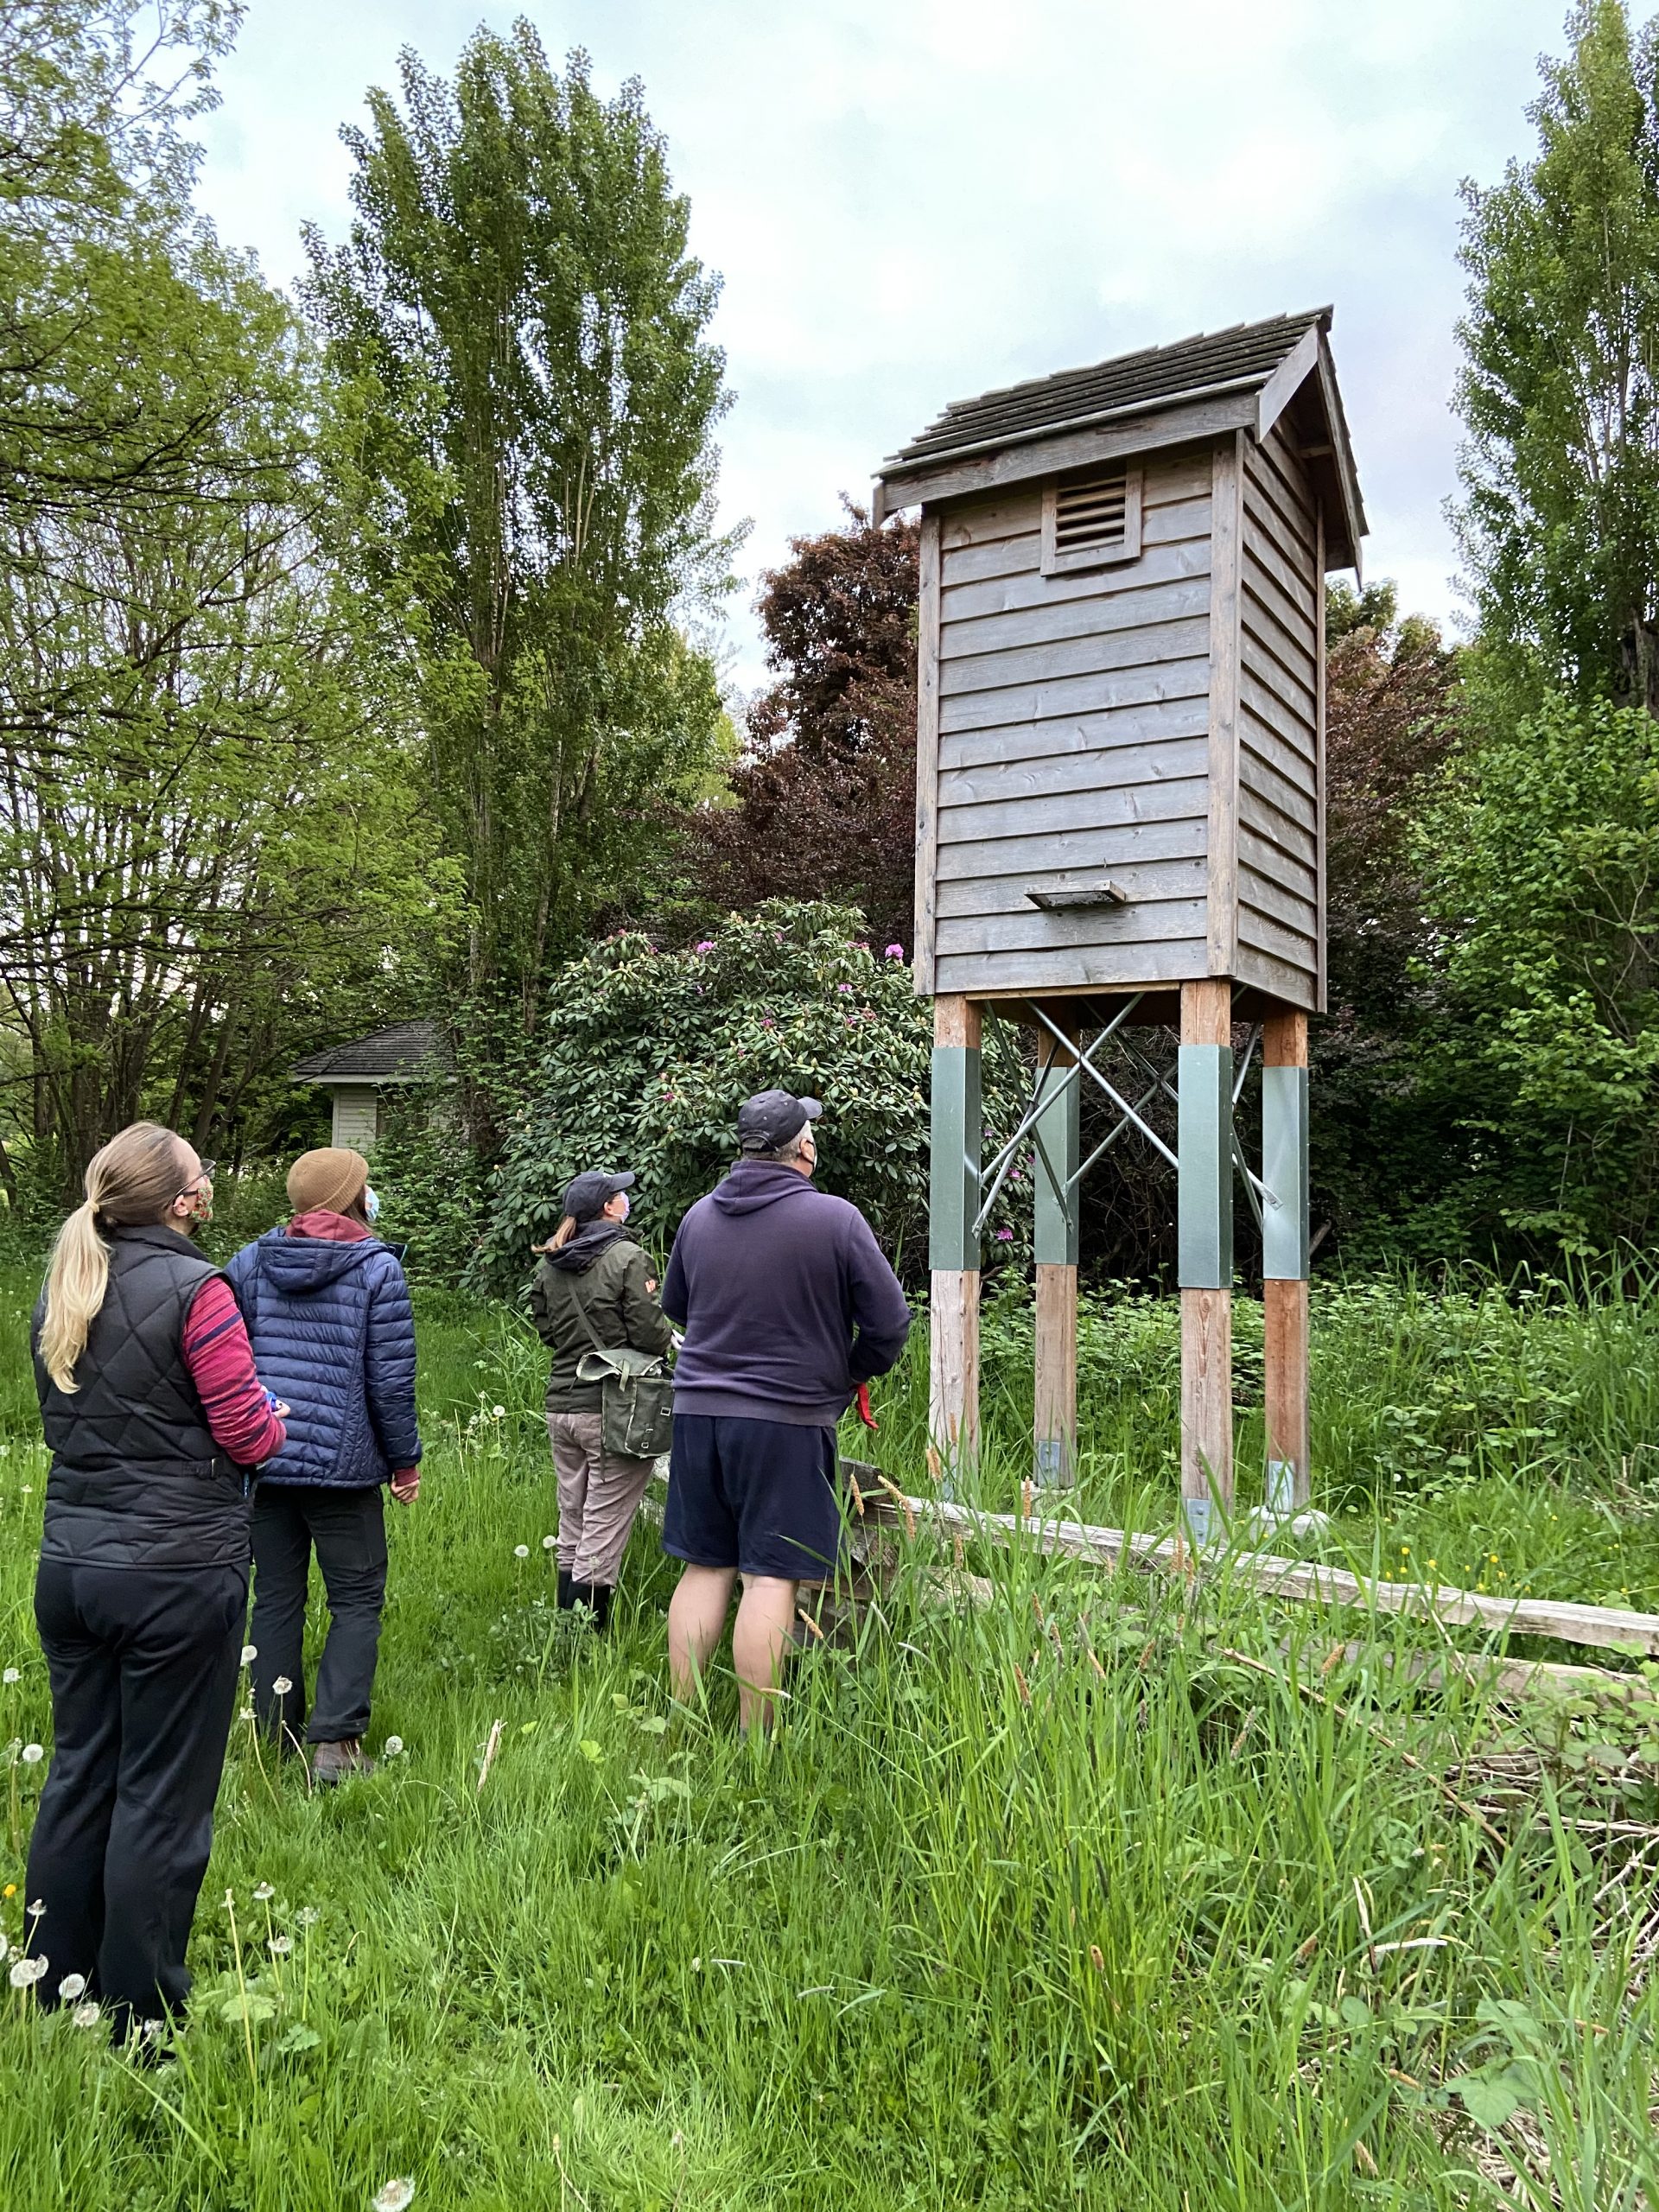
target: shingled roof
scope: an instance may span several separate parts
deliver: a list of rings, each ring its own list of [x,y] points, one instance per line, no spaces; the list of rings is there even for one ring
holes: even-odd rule
[[[939,419],[887,461],[889,468],[949,457],[1077,426],[1115,414],[1181,404],[1212,392],[1244,391],[1262,386],[1313,327],[1330,327],[1331,309],[1326,307],[1199,335],[997,390],[950,405]]]
[[[315,1053],[296,1064],[290,1072],[296,1082],[327,1083],[408,1081],[448,1071],[448,1055],[442,1033],[435,1021],[422,1020],[387,1026],[356,1040]]]

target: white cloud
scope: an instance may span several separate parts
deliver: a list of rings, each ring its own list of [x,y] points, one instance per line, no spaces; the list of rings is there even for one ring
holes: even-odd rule
[[[1465,172],[1490,179],[1531,137],[1521,111],[1535,89],[1535,55],[1560,46],[1563,0],[1395,0],[1379,9],[1337,10],[1323,0],[572,0],[542,28],[550,48],[585,44],[604,88],[637,73],[692,207],[695,249],[726,278],[716,327],[738,400],[722,429],[725,519],[753,515],[750,574],[783,556],[788,536],[833,522],[842,488],[862,497],[875,463],[955,397],[1185,333],[1327,300],[1372,527],[1368,570],[1398,575],[1406,603],[1448,615],[1455,556],[1440,510],[1453,485],[1457,181]],[[393,85],[402,44],[446,73],[480,13],[474,0],[253,0],[240,47],[222,74],[226,104],[209,125],[202,197],[228,240],[256,245],[274,278],[297,273],[302,219],[343,235],[351,166],[337,128],[362,116],[365,87]],[[739,680],[752,685],[761,673],[752,617],[740,607],[732,619]],[[505,30],[517,9],[496,5],[483,17]]]

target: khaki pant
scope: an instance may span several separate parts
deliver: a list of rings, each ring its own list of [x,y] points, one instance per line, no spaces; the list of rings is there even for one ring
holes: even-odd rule
[[[579,1582],[614,1588],[626,1543],[654,1463],[605,1452],[601,1446],[601,1414],[596,1412],[549,1412],[547,1421],[556,1478],[558,1503],[557,1565]]]

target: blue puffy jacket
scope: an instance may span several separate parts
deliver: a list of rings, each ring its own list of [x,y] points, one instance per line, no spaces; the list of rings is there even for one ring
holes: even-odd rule
[[[377,1237],[346,1241],[292,1234],[278,1228],[241,1249],[226,1269],[248,1327],[260,1380],[289,1407],[286,1443],[261,1471],[261,1483],[368,1487],[422,1459],[415,1402],[416,1341],[408,1287],[397,1256]]]

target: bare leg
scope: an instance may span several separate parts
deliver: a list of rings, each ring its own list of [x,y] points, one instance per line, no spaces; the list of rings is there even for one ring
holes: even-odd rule
[[[771,1726],[775,1713],[775,1694],[781,1675],[783,1654],[790,1640],[795,1617],[798,1586],[794,1580],[746,1576],[734,1630],[734,1662],[740,1685],[740,1720],[745,1732],[758,1725],[763,1731]]]
[[[670,1605],[668,1633],[671,1681],[674,1697],[683,1701],[696,1701],[711,1656],[721,1637],[736,1578],[736,1570],[686,1564]]]

